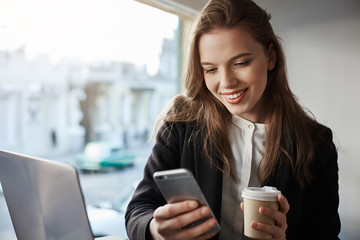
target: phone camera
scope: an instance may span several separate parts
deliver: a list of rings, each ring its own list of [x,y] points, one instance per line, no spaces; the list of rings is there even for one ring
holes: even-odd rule
[[[167,179],[167,176],[158,176],[157,179],[159,180],[163,180]]]

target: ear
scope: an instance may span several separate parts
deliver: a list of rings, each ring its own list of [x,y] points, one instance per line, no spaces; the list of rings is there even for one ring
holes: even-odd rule
[[[277,60],[277,55],[275,49],[275,45],[272,43],[270,43],[268,48],[267,51],[268,68],[268,70],[273,70],[276,64]]]

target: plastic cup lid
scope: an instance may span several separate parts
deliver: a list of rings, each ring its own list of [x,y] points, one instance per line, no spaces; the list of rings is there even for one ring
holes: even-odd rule
[[[280,191],[276,189],[276,187],[265,186],[263,187],[246,187],[242,192],[242,197],[244,198],[256,200],[265,201],[277,201],[277,196],[281,193]]]

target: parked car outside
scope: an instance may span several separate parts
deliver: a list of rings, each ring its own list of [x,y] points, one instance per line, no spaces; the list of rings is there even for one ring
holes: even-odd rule
[[[83,153],[77,155],[75,158],[76,167],[81,170],[103,170],[111,167],[116,168],[121,168],[133,165],[134,163],[135,155],[132,151],[128,150],[122,148],[120,144],[114,142],[98,141],[86,143],[85,149]]]

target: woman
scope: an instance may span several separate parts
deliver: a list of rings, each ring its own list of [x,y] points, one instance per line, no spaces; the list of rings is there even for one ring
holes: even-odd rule
[[[140,183],[128,207],[126,218],[127,229],[130,239],[247,239],[243,235],[243,214],[240,209],[241,191],[248,186],[274,186],[282,192],[278,199],[280,208],[276,211],[262,207],[259,212],[275,220],[276,226],[255,222],[251,223],[253,228],[271,234],[274,239],[337,239],[340,230],[339,209],[337,152],[332,140],[332,131],[317,122],[304,111],[289,88],[286,72],[285,60],[282,48],[269,22],[270,16],[253,2],[249,0],[211,0],[205,7],[197,19],[191,42],[185,81],[186,94],[175,97],[168,111],[162,118],[162,124],[157,135],[156,143],[144,171],[144,178]],[[182,228],[192,222],[209,215],[210,209],[206,207],[199,207],[195,201],[189,201],[167,204],[152,180],[152,174],[156,171],[176,168],[186,168],[192,171],[216,217],[192,228]],[[206,234],[218,222],[222,228],[218,234]]]

